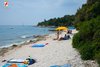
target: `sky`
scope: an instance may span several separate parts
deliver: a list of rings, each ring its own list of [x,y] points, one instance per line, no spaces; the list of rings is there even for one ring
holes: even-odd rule
[[[72,15],[76,13],[77,12],[77,8],[78,10],[82,5],[82,4],[86,3],[86,0],[8,0],[9,5],[7,6],[9,7],[5,7],[4,5],[4,1],[6,0],[0,0],[0,25],[35,25],[39,22],[43,21],[45,19],[47,20],[51,18],[63,17],[65,15]]]

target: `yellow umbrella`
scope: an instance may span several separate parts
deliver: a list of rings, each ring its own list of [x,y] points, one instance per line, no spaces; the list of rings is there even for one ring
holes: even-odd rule
[[[69,29],[68,28],[61,26],[63,27],[59,27],[55,29],[58,31],[57,34],[57,39],[59,39],[59,31],[63,31],[61,30],[65,31]]]
[[[68,28],[64,27],[59,27],[55,29],[59,31],[63,30],[66,31],[64,30],[68,30]]]

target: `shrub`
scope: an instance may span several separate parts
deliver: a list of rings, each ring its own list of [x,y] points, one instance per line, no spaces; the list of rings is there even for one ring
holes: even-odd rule
[[[100,67],[100,52],[95,54],[95,58],[97,61]]]
[[[81,41],[79,33],[78,33],[74,35],[73,39],[73,43],[72,43],[74,48],[78,48],[80,45],[80,41]]]
[[[93,19],[89,21],[84,22],[84,24],[83,22],[81,26],[80,24],[80,31],[76,34],[74,35],[73,39],[73,43],[72,43],[74,48],[77,48],[79,51],[81,55],[81,57],[83,60],[96,59],[100,65],[100,16],[98,17]]]
[[[80,51],[81,57],[84,61],[85,60],[93,59],[94,53],[93,51],[94,47],[90,45],[92,44],[90,43],[86,43],[81,47]]]

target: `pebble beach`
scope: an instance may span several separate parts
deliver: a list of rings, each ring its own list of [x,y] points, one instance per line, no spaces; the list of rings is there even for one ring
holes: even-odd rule
[[[71,66],[72,67],[98,67],[97,63],[96,62],[91,60],[85,61],[83,61],[80,57],[80,55],[77,50],[72,47],[72,39],[75,33],[78,33],[76,32],[78,31],[74,30],[72,31],[73,35],[69,35],[71,36],[71,39],[58,41],[59,40],[54,40],[52,39],[56,38],[56,33],[50,34],[47,36],[45,36],[45,38],[33,43],[29,43],[25,45],[19,46],[21,47],[16,47],[10,50],[9,49],[6,53],[5,52],[3,56],[0,56],[0,66],[2,67],[2,65],[3,65],[7,62],[1,62],[4,60],[8,60],[12,58],[17,58],[15,59],[20,58],[28,58],[26,57],[30,56],[37,61],[36,62],[36,63],[33,64],[28,66],[29,67],[49,67],[55,65],[59,65],[70,64]],[[45,47],[37,48],[32,48],[31,46],[34,44],[44,44],[47,43],[49,44],[44,46]],[[62,32],[61,35],[62,37],[64,34],[64,32]]]

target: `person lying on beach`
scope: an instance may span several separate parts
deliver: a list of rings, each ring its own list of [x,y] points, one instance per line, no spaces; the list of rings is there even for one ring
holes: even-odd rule
[[[66,40],[70,39],[70,35],[66,35],[65,33],[65,36],[60,38],[59,40]]]

